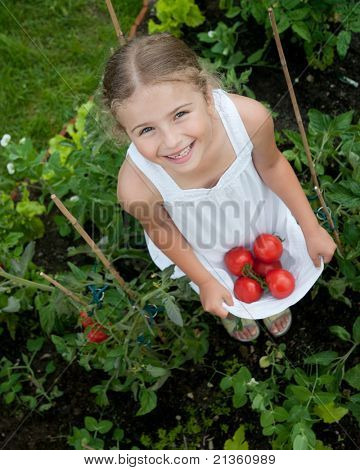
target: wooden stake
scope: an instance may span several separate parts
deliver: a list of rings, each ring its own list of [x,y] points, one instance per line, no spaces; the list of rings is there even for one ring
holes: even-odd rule
[[[143,0],[143,4],[142,8],[140,12],[136,18],[132,26],[128,35],[129,40],[130,39],[133,38],[136,34],[137,29],[140,25],[143,20],[147,10],[148,10],[149,4],[149,0]]]
[[[55,194],[51,194],[51,198],[55,203],[59,209],[63,214],[69,221],[88,244],[91,249],[100,260],[103,264],[110,272],[120,285],[123,289],[131,298],[136,299],[138,295],[130,289],[127,284],[110,262],[105,256],[100,249],[78,222],[76,218],[71,214],[57,197]]]
[[[111,0],[105,0],[106,2],[107,7],[110,14],[117,37],[121,46],[125,44],[126,44],[126,40],[120,27],[120,25],[113,7]]]
[[[60,290],[66,295],[71,298],[75,301],[86,307],[88,306],[88,303],[87,303],[81,299],[74,293],[46,274],[42,272],[40,272],[40,276],[44,277],[44,278]]]
[[[338,231],[336,230],[332,219],[322,195],[315,168],[312,159],[311,154],[299,108],[288,69],[280,38],[277,27],[276,22],[272,8],[269,8],[268,11],[274,35],[275,40],[286,81],[289,91],[296,119],[299,128],[307,159],[315,192],[316,192],[321,205],[330,226],[333,232],[340,254],[342,254],[342,246]]]

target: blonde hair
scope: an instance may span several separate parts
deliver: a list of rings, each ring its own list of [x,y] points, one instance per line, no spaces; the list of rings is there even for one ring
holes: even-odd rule
[[[221,88],[222,84],[220,74],[209,72],[194,52],[181,40],[167,33],[161,33],[148,36],[136,37],[115,51],[106,63],[102,84],[102,103],[111,113],[116,120],[115,108],[129,98],[140,85],[152,85],[170,81],[178,81],[190,83],[197,89],[202,92],[206,100],[208,99],[208,87]],[[115,135],[124,130],[120,123],[116,121],[113,131]]]

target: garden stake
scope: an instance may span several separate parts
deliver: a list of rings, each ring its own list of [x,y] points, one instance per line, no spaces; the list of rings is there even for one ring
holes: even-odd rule
[[[44,277],[44,278],[60,290],[67,296],[71,298],[75,301],[86,307],[88,306],[88,303],[82,300],[74,293],[46,274],[42,272],[40,272],[40,276]]]
[[[109,12],[115,29],[117,37],[121,46],[126,44],[126,40],[121,29],[112,4],[111,0],[105,0]]]
[[[87,233],[78,222],[76,218],[72,215],[55,194],[51,194],[51,198],[55,203],[59,209],[63,214],[69,221],[88,244],[92,250],[114,277],[126,293],[133,299],[137,300],[137,294],[130,289],[127,284],[105,256],[101,250]]]
[[[137,29],[140,25],[143,20],[149,5],[149,0],[143,0],[143,4],[142,8],[140,12],[136,18],[132,26],[128,35],[129,40],[130,39],[132,38],[136,35],[136,31]]]
[[[277,27],[276,22],[272,8],[269,8],[268,11],[274,35],[275,40],[286,81],[290,95],[297,122],[299,128],[308,162],[309,167],[314,188],[327,219],[332,231],[334,233],[336,244],[341,255],[342,253],[342,247],[338,232],[331,217],[321,192],[315,168],[313,163],[309,146],[300,112],[290,76],[288,70],[286,61]]]

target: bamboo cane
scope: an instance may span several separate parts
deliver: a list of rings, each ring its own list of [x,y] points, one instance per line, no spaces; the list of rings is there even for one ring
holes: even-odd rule
[[[312,160],[311,153],[307,139],[304,127],[293,86],[288,69],[280,38],[278,31],[276,22],[272,8],[269,8],[268,11],[274,35],[275,40],[286,81],[289,91],[296,119],[300,132],[308,162],[309,167],[314,188],[329,224],[334,234],[335,240],[339,250],[340,254],[342,254],[342,246],[338,232],[336,229],[321,192],[315,168]]]
[[[72,215],[55,194],[51,194],[51,198],[55,203],[59,209],[63,214],[69,221],[88,244],[91,249],[100,260],[103,264],[110,272],[119,284],[123,289],[131,298],[136,299],[138,295],[130,289],[127,284],[96,244],[78,222],[76,218]]]
[[[126,40],[122,31],[120,27],[120,25],[113,7],[111,0],[105,0],[109,12],[114,26],[117,37],[119,41],[120,45],[122,45],[126,44]]]
[[[135,20],[132,26],[128,35],[129,40],[130,39],[133,38],[136,34],[136,30],[143,20],[147,10],[148,10],[149,4],[149,0],[143,0],[143,5],[141,10]]]
[[[42,272],[40,272],[40,276],[44,277],[45,279],[56,287],[60,290],[67,296],[71,298],[78,303],[86,307],[88,306],[88,303],[87,303],[81,299],[74,293],[67,288],[62,285],[57,281],[52,278],[48,275]]]

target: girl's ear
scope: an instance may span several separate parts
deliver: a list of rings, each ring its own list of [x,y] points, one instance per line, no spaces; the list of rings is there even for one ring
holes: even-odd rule
[[[213,90],[211,86],[209,84],[207,87],[206,95],[205,97],[208,108],[208,111],[210,115],[215,116],[215,105],[212,90]]]

